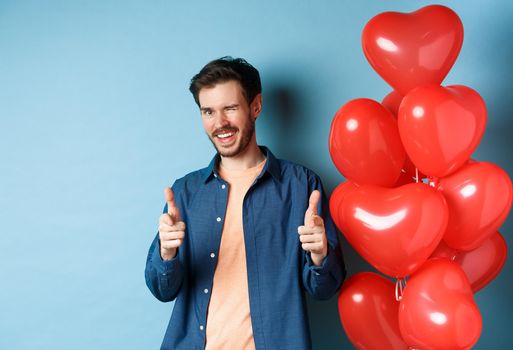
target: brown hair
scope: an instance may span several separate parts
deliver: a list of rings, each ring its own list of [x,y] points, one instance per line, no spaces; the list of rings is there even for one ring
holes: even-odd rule
[[[245,60],[241,58],[233,58],[229,56],[225,56],[210,62],[201,69],[201,71],[192,78],[189,89],[192,94],[197,105],[200,106],[198,96],[201,89],[205,87],[212,87],[219,83],[226,82],[232,80],[238,81],[242,88],[244,96],[249,105],[257,95],[261,93],[261,84],[259,72],[250,64]]]

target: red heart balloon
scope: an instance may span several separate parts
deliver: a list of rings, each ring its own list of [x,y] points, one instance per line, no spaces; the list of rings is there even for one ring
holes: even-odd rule
[[[478,292],[493,280],[499,274],[503,267],[507,257],[507,246],[505,241],[498,231],[486,240],[477,248],[468,252],[462,252],[457,255],[455,261],[465,272],[471,284],[472,289],[474,293]]]
[[[399,325],[402,336],[406,343],[415,348],[426,349],[468,349],[476,343],[481,333],[482,325],[482,320],[480,312],[474,300],[471,288],[464,271],[455,263],[443,258],[428,259],[416,273],[411,276],[404,290],[399,309]]]
[[[403,96],[396,91],[392,91],[384,97],[382,101],[382,105],[386,108],[397,118],[399,109]],[[403,168],[404,172],[411,177],[417,177],[420,179],[427,177],[419,171],[407,155]]]
[[[406,155],[400,139],[395,118],[387,109],[375,101],[368,99],[357,99],[349,102],[340,108],[333,118],[329,138],[329,151],[334,164],[344,177],[358,184],[393,186],[400,174]]]
[[[497,232],[484,241],[480,246],[473,250],[466,252],[460,252],[447,246],[444,242],[440,242],[439,246],[431,257],[442,257],[450,259],[459,265],[464,271],[469,280],[473,292],[476,293],[495,279],[502,269],[507,257],[507,245],[501,233]]]
[[[483,162],[474,162],[463,166],[460,170],[449,176],[439,180],[438,189],[446,198],[449,209],[449,220],[446,232],[443,238],[446,244],[455,249],[466,251],[475,249],[499,229],[507,216],[512,204],[513,194],[513,186],[507,173],[499,167],[491,163]]]
[[[455,171],[467,161],[479,143],[484,132],[486,121],[486,107],[484,101],[476,91],[464,86],[454,86],[444,87],[432,85],[417,88],[411,91],[402,101],[399,109],[398,124],[400,134],[405,150],[412,161],[424,174],[435,177],[444,177]]]
[[[428,84],[440,84],[443,80],[453,65],[460,51],[463,40],[463,25],[457,14],[449,8],[439,5],[430,5],[411,13],[385,12],[374,17],[365,26],[362,36],[362,44],[364,53],[367,59],[376,72],[389,84],[400,93],[405,95],[412,89],[418,86]]]
[[[409,349],[400,336],[398,321],[398,310],[399,304],[395,299],[395,287],[393,283],[385,278],[370,272],[363,272],[352,276],[343,285],[338,298],[338,307],[341,323],[349,339],[356,348],[364,350],[399,349]]]
[[[403,277],[411,274],[428,258],[437,246],[443,235],[447,224],[448,216],[447,206],[442,195],[433,188],[421,183],[414,183],[391,189],[373,186],[362,186],[347,193],[336,213],[343,233],[355,250],[372,265],[383,273],[393,277]]]

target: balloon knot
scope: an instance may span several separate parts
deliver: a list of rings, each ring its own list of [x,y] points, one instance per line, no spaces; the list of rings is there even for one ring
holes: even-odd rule
[[[401,301],[403,297],[403,292],[406,285],[406,279],[404,276],[403,278],[399,278],[396,280],[395,289],[395,295],[396,301]]]

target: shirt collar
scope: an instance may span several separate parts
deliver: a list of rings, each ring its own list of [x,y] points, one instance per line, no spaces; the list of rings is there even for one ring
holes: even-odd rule
[[[266,156],[267,160],[262,173],[269,172],[273,177],[273,178],[279,182],[281,178],[281,172],[280,165],[278,161],[271,151],[265,146],[258,146],[261,150]],[[217,153],[212,159],[208,166],[202,170],[202,178],[205,183],[213,177],[219,176],[217,172],[217,165],[220,159],[219,153]]]

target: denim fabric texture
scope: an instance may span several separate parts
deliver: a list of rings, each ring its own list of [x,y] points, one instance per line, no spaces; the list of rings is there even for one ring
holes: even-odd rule
[[[329,299],[337,293],[346,275],[344,262],[339,242],[339,234],[330,216],[328,201],[319,177],[306,167],[276,158],[267,147],[259,146],[268,159],[265,166],[247,192],[243,202],[243,222],[247,267],[250,308],[254,339],[257,349],[311,349],[311,342],[305,295],[305,291],[317,299]],[[227,204],[229,184],[217,174],[218,154],[207,167],[191,173],[177,180],[172,187],[182,220],[186,225],[186,236],[174,259],[165,262],[160,255],[158,232],[148,252],[145,272],[146,284],[154,296],[163,302],[176,301],[164,338],[161,349],[204,349],[206,322],[210,293],[204,291],[211,291]],[[317,212],[323,217],[328,241],[328,254],[320,266],[314,266],[309,254],[301,248],[297,230],[303,223],[311,192],[317,189],[322,193]]]

